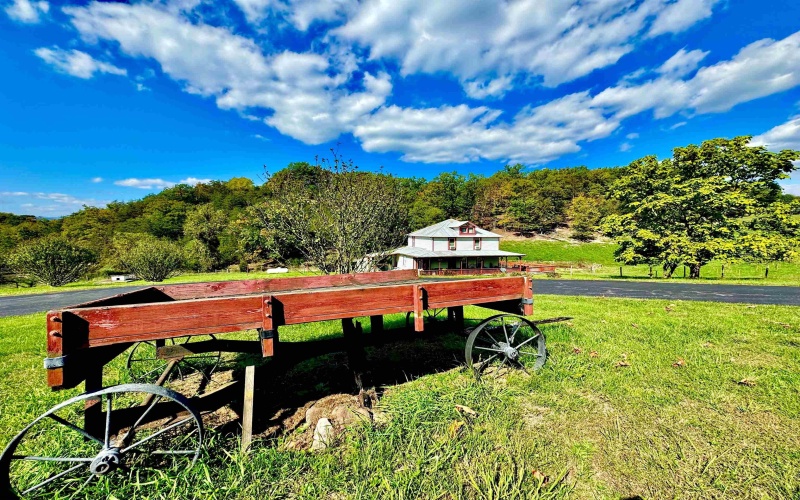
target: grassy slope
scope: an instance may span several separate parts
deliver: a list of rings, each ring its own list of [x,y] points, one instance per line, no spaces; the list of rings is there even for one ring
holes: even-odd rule
[[[380,405],[392,419],[376,428],[353,428],[340,446],[320,454],[283,450],[269,443],[259,442],[246,458],[237,454],[235,441],[216,435],[203,462],[174,479],[164,476],[148,482],[106,483],[86,493],[91,496],[105,495],[108,487],[116,496],[234,498],[273,497],[294,494],[296,498],[615,498],[639,495],[646,498],[796,498],[800,491],[800,437],[796,428],[800,415],[800,310],[791,307],[538,296],[536,316],[574,315],[571,323],[545,326],[551,356],[543,370],[530,378],[521,373],[480,383],[458,368],[388,387]],[[0,319],[0,447],[29,420],[76,391],[52,393],[45,386],[41,360],[45,353],[42,314]],[[291,381],[301,387],[332,383],[327,372],[338,358],[327,357],[293,371]],[[409,343],[388,356],[409,363],[431,350],[432,343],[455,344],[454,356],[463,345],[454,335]],[[334,322],[283,328],[282,339],[292,341],[336,335],[340,328]],[[455,440],[447,429],[460,417],[453,404],[467,405],[479,413]],[[119,360],[107,368],[107,384],[125,381]],[[553,478],[550,484],[540,488],[534,470]],[[469,319],[489,314],[485,309],[467,308]],[[752,387],[736,383],[745,378],[755,381]],[[683,367],[672,366],[680,358],[686,361]],[[614,366],[624,358],[630,367]],[[370,350],[373,361],[382,354]]]
[[[566,242],[535,240],[531,241],[506,241],[501,243],[501,249],[525,254],[524,260],[539,262],[555,263],[559,266],[558,271],[563,278],[586,279],[619,279],[620,264],[614,261],[615,244],[611,243],[598,243],[574,244]],[[702,268],[700,280],[688,280],[694,283],[710,283],[776,285],[800,285],[800,263],[776,262],[769,264],[769,277],[765,279],[765,265],[744,263],[725,264],[725,278],[720,280],[723,262],[712,262]],[[648,279],[649,268],[644,265],[632,266],[623,266],[623,279]],[[675,272],[674,280],[682,280],[684,270],[680,268]],[[653,271],[662,276],[661,268],[654,267]],[[595,263],[595,269],[590,268]],[[575,265],[571,270],[570,264]]]

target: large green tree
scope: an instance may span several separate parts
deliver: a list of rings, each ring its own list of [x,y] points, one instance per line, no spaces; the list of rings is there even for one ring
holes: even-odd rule
[[[681,263],[687,265],[693,278],[699,277],[702,266],[714,259],[727,259],[737,255],[737,249],[747,233],[747,219],[770,203],[781,190],[776,181],[787,177],[794,167],[792,162],[800,156],[800,152],[789,150],[773,153],[762,147],[749,146],[750,137],[745,136],[732,139],[716,139],[703,142],[700,146],[693,145],[674,149],[672,157],[660,161],[653,155],[635,161],[628,166],[625,174],[612,186],[612,195],[620,204],[621,214],[607,217],[604,222],[605,231],[619,243],[616,259],[626,263],[661,262],[668,278]]]

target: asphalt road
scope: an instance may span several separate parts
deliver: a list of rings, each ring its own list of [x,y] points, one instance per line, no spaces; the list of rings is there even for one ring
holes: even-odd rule
[[[800,286],[765,286],[668,283],[662,283],[649,281],[581,280],[535,280],[534,285],[534,294],[617,297],[646,299],[687,300],[733,303],[770,304],[800,306]],[[60,308],[144,288],[140,286],[124,287],[23,296],[0,297],[0,317],[26,314]]]

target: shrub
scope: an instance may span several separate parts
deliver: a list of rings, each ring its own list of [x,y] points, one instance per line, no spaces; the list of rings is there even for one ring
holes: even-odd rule
[[[183,253],[178,245],[169,241],[149,236],[130,243],[127,248],[118,248],[118,257],[121,265],[126,271],[136,275],[140,279],[153,282],[160,282],[174,274],[183,266]]]
[[[23,245],[14,252],[11,257],[11,266],[18,272],[38,281],[55,287],[77,281],[88,273],[97,261],[97,255],[89,249],[72,243],[62,236],[51,236]]]

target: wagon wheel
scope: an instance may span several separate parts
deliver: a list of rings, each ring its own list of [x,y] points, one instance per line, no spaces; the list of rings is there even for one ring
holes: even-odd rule
[[[187,398],[171,390],[151,384],[124,384],[77,396],[57,405],[33,421],[14,438],[0,456],[0,497],[69,497],[92,483],[105,482],[104,489],[113,487],[113,481],[126,475],[143,481],[148,473],[165,474],[191,466],[200,454],[204,432],[201,417],[191,406]],[[83,412],[86,402],[91,399],[99,399],[100,413],[96,436],[83,429]],[[151,400],[146,406],[141,403],[145,396]]]
[[[465,354],[467,365],[473,368],[476,377],[480,377],[482,372],[491,364],[498,364],[522,369],[527,372],[527,367],[537,370],[543,366],[547,356],[544,336],[534,323],[520,316],[509,314],[500,314],[486,319],[475,328],[468,337],[465,350]]]
[[[423,313],[423,317],[427,323],[438,321],[447,321],[447,308],[432,308],[430,309],[425,309]],[[413,325],[414,311],[409,311],[406,315],[406,328],[411,329]]]
[[[139,383],[155,383],[164,372],[169,364],[169,360],[158,358],[157,353],[156,343],[152,341],[142,341],[134,344],[127,357],[126,367],[132,381]],[[197,353],[190,356],[186,356],[177,361],[167,380],[181,380],[185,376],[194,372],[200,372],[207,380],[217,367],[220,361],[221,355],[220,351]],[[203,335],[201,336],[190,336],[166,340],[164,345],[179,345],[194,342],[212,340],[216,340],[215,335]]]

